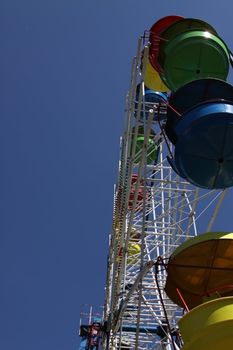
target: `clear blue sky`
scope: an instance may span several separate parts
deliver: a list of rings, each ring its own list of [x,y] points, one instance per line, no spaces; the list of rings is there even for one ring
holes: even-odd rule
[[[117,171],[119,137],[123,126],[124,114],[124,97],[129,85],[131,59],[136,51],[137,37],[161,17],[171,14],[200,18],[212,24],[227,43],[233,50],[232,25],[233,4],[228,0],[215,1],[205,0],[171,0],[165,1],[153,0],[1,0],[0,5],[0,158],[1,162],[0,223],[0,350],[73,350],[78,348],[79,339],[75,334],[78,328],[80,307],[85,303],[103,305],[108,243],[108,236],[111,226],[113,187]],[[219,229],[231,230],[232,195],[227,196],[224,212],[220,214],[221,221]]]

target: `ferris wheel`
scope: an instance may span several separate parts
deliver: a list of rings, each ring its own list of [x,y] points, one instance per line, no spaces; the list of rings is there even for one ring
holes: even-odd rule
[[[109,245],[104,316],[102,326],[102,340],[90,349],[115,350],[119,349],[190,350],[203,350],[207,343],[213,349],[227,349],[233,340],[231,331],[233,316],[222,316],[224,308],[233,312],[233,271],[233,259],[231,254],[233,234],[228,233],[212,232],[220,208],[228,188],[233,185],[233,148],[230,143],[233,136],[233,87],[226,82],[231,59],[229,50],[214,28],[204,21],[176,16],[168,16],[158,21],[139,39],[136,55],[133,59],[130,86],[126,99],[125,125],[120,141],[120,155],[117,181],[114,192],[114,203],[112,231],[109,238]],[[215,311],[221,315],[210,326],[205,323]]]

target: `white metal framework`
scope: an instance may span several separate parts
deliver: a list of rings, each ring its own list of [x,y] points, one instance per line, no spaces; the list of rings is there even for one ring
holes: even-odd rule
[[[178,176],[172,169],[167,160],[167,156],[172,148],[171,144],[168,145],[164,138],[163,125],[166,115],[167,105],[163,103],[151,105],[149,113],[144,97],[144,90],[143,73],[139,67],[145,67],[148,54],[148,46],[143,47],[142,39],[139,39],[137,55],[133,60],[131,82],[126,101],[126,121],[120,144],[120,156],[118,178],[115,188],[114,199],[113,228],[110,236],[105,306],[105,320],[107,324],[107,336],[104,342],[104,349],[179,349],[182,345],[179,341],[175,341],[169,334],[166,321],[169,320],[170,330],[177,331],[177,320],[181,317],[183,310],[175,305],[165,294],[164,289],[166,278],[166,269],[160,265],[155,265],[160,256],[166,264],[173,250],[187,239],[196,235],[200,232],[210,231],[226,191],[208,191],[197,188]],[[158,160],[151,164],[147,164],[150,151],[148,140],[152,128],[154,132],[153,137],[158,146],[159,151]],[[144,126],[144,142],[141,150],[137,152],[136,142],[140,125]],[[136,95],[136,87],[140,83],[140,91],[135,105]],[[134,173],[134,190],[132,194],[132,177]],[[141,64],[141,53],[144,48],[143,64]]]

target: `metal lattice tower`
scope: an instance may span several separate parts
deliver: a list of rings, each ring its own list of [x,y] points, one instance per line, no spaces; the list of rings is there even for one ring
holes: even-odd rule
[[[175,248],[187,239],[196,235],[201,232],[210,231],[222,202],[226,191],[204,190],[195,187],[176,174],[169,165],[167,158],[173,146],[165,141],[163,130],[163,121],[166,117],[167,105],[163,103],[153,104],[146,119],[145,112],[149,108],[144,99],[144,84],[143,80],[144,72],[139,69],[145,66],[148,54],[148,46],[143,47],[143,40],[139,39],[137,54],[133,60],[130,87],[126,100],[126,121],[120,144],[120,156],[118,176],[114,194],[114,207],[112,231],[110,235],[105,307],[105,321],[107,321],[109,338],[104,340],[104,348],[113,350],[120,349],[173,349],[174,345],[164,324],[166,316],[173,331],[177,329],[177,320],[181,317],[183,310],[173,303],[166,295],[163,289],[166,281],[166,269],[160,266],[155,274],[155,264],[159,257],[166,263]],[[149,165],[147,160],[150,154],[150,147],[147,142],[152,128],[154,132],[154,142],[158,145],[159,153],[157,161]],[[136,141],[141,124],[144,128],[144,142],[140,151],[137,150]],[[140,89],[136,102],[136,88],[139,83]],[[132,196],[132,175],[134,175],[134,191]],[[141,53],[144,49],[143,63],[141,66]],[[181,345],[177,341],[175,348],[180,349]]]

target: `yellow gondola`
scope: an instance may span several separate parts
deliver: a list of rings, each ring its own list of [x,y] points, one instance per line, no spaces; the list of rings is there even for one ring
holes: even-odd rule
[[[233,297],[226,297],[207,302],[195,308],[185,315],[179,322],[179,326],[182,337],[184,341],[184,346],[181,350],[204,350],[208,349],[215,350],[227,350],[232,349],[233,341]]]
[[[183,303],[176,289],[178,289],[190,309],[202,303],[209,298],[213,298],[221,296],[233,296],[233,233],[215,232],[209,232],[195,237],[185,242],[177,248],[170,258],[167,269],[168,273],[165,290],[168,296],[178,305],[183,306]]]
[[[153,90],[161,92],[168,92],[169,90],[169,89],[164,83],[161,79],[159,73],[154,69],[149,61],[149,59],[146,66],[144,81],[146,86],[146,87],[152,90]]]

